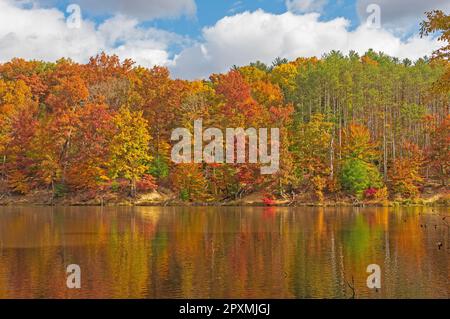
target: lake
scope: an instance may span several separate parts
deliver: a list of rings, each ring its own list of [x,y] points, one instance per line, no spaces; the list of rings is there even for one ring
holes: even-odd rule
[[[341,208],[165,207],[2,207],[0,211],[0,298],[351,298],[354,294],[356,298],[449,298],[450,246],[448,221],[442,219],[450,213],[449,208]],[[81,289],[67,289],[67,268],[71,264],[78,264],[81,270]],[[381,267],[381,289],[369,289],[366,283],[368,275],[367,266],[375,263]]]

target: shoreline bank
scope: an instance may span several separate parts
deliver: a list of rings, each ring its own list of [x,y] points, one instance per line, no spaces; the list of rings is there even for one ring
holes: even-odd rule
[[[28,196],[5,196],[0,199],[0,206],[57,206],[74,207],[93,206],[116,207],[133,207],[131,206],[141,207],[228,207],[232,206],[237,207],[412,207],[450,207],[450,195],[447,193],[440,193],[428,198],[386,200],[380,201],[357,200],[353,199],[331,200],[326,200],[322,202],[314,201],[303,201],[275,200],[269,205],[259,198],[253,198],[249,199],[245,198],[237,200],[202,202],[185,202],[175,198],[170,198],[154,191],[153,193],[142,195],[136,198],[125,197],[107,198],[97,197],[93,199],[83,200],[78,197],[67,197],[59,198]]]

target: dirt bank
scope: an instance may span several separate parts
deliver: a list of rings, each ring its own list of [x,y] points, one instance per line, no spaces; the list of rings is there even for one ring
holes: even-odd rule
[[[178,199],[176,195],[166,190],[140,194],[135,198],[115,193],[111,193],[100,195],[93,197],[88,194],[78,194],[56,198],[52,196],[51,192],[40,191],[27,195],[4,195],[0,196],[0,205],[3,206],[21,205],[25,206],[30,205],[53,206],[287,206],[291,207],[302,206],[381,206],[385,207],[394,206],[446,206],[450,207],[450,194],[448,190],[444,189],[439,189],[436,193],[423,195],[419,198],[415,199],[402,199],[398,198],[381,201],[358,200],[354,198],[346,197],[336,198],[326,198],[323,202],[319,202],[310,197],[304,196],[282,199],[274,199],[269,205],[264,200],[264,195],[261,193],[254,193],[238,199],[223,201],[197,202],[184,202]]]

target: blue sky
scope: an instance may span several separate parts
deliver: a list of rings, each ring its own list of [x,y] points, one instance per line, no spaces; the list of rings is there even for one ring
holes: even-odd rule
[[[182,17],[178,19],[159,19],[151,23],[151,25],[166,29],[181,34],[187,35],[193,38],[201,37],[201,29],[206,26],[214,25],[217,21],[226,16],[230,16],[247,11],[254,11],[260,9],[270,13],[279,14],[286,12],[285,0],[242,0],[238,1],[232,0],[197,0],[197,15],[194,17]],[[322,19],[329,20],[338,17],[345,17],[352,21],[352,26],[359,25],[359,19],[356,11],[355,0],[341,0],[339,1],[330,1],[323,11]]]
[[[212,73],[223,72],[233,65],[243,65],[258,60],[269,63],[277,57],[292,59],[299,57],[321,56],[332,50],[339,50],[346,54],[350,49],[362,54],[369,48],[402,58],[416,59],[428,55],[440,45],[435,38],[421,39],[418,35],[418,26],[426,11],[439,9],[450,12],[450,0],[234,0],[104,0],[100,1],[82,0],[0,0],[0,62],[16,57],[53,61],[65,56],[83,64],[92,56],[102,52],[115,54],[124,59],[129,58],[146,67],[161,65],[169,68],[174,77],[189,78],[203,78]],[[81,11],[80,23],[77,28],[70,27],[67,22],[71,15],[66,9],[69,3],[78,4]],[[379,24],[367,24],[368,17],[367,8],[375,3],[381,14],[375,17]]]
[[[260,9],[270,13],[281,14],[287,11],[285,0],[196,0],[196,12],[195,16],[187,16],[183,15],[172,18],[159,18],[149,21],[140,22],[145,26],[151,26],[160,28],[196,39],[201,37],[201,31],[203,27],[213,25],[225,16],[230,16],[247,11],[254,11]],[[326,20],[330,20],[337,17],[344,17],[351,21],[353,27],[357,26],[360,21],[357,13],[356,4],[356,0],[329,0],[322,11],[321,19]],[[86,10],[83,15],[87,18],[100,22],[114,14],[94,14]],[[54,6],[64,11],[68,4],[78,2],[70,0],[56,1]],[[52,7],[51,2],[43,5],[48,7]]]

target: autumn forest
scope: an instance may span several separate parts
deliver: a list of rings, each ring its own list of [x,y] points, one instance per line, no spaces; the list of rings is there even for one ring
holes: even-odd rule
[[[435,52],[434,56],[413,61],[400,59],[370,50],[363,55],[333,51],[320,58],[299,58],[293,61],[277,58],[270,66],[258,61],[246,66],[233,66],[228,73],[211,75],[209,79],[193,81],[173,79],[165,67],[144,68],[136,65],[130,60],[120,61],[118,57],[100,54],[83,65],[64,58],[54,63],[16,59],[0,64],[0,195],[2,199],[30,196],[47,196],[51,201],[76,196],[80,201],[93,199],[136,198],[143,194],[157,191],[183,202],[224,202],[240,199],[253,194],[261,194],[264,204],[271,205],[280,200],[304,202],[348,201],[384,202],[390,200],[415,200],[440,193],[448,193],[447,186],[450,171],[449,134],[450,77],[449,46]],[[171,133],[176,128],[183,127],[192,130],[195,119],[202,119],[204,126],[224,129],[229,127],[280,128],[280,169],[275,175],[261,175],[259,164],[176,164],[171,161]],[[444,42],[450,39],[449,17],[440,12],[431,12],[422,26],[423,37],[440,30]]]

